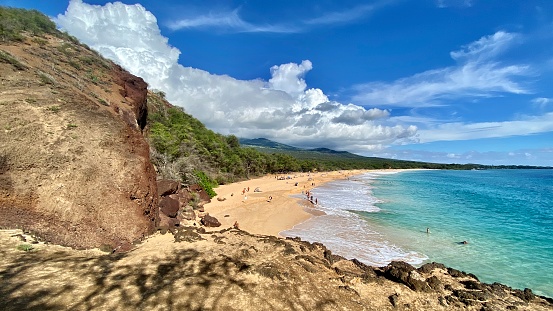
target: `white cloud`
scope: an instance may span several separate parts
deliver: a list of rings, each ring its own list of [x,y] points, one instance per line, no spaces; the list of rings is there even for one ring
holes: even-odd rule
[[[436,4],[439,8],[456,7],[472,7],[473,5],[473,1],[471,0],[436,0]]]
[[[379,3],[370,5],[362,5],[351,8],[343,11],[335,12],[328,13],[319,17],[314,18],[303,21],[305,24],[318,25],[350,23],[354,21],[365,17],[376,9],[384,4],[384,1]]]
[[[173,30],[189,29],[193,28],[222,29],[227,31],[242,32],[261,32],[284,33],[292,33],[301,31],[298,27],[287,25],[257,25],[244,21],[239,15],[239,9],[234,10],[229,12],[211,13],[203,15],[197,15],[193,17],[180,19],[180,20],[167,23],[167,27]]]
[[[516,35],[500,31],[490,36],[484,37],[466,46],[462,50],[450,52],[451,57],[459,63],[457,65],[438,69],[430,70],[397,80],[391,83],[381,82],[374,82],[358,85],[354,87],[355,94],[352,100],[371,105],[388,105],[402,107],[426,107],[443,105],[441,100],[446,99],[474,96],[492,96],[497,93],[525,94],[530,92],[525,87],[515,80],[515,78],[529,75],[529,65],[504,65],[494,60],[494,56],[506,49],[516,39]]]
[[[269,87],[275,90],[281,90],[295,97],[296,97],[303,93],[307,87],[307,85],[304,79],[305,74],[312,69],[312,63],[308,60],[304,60],[301,64],[289,63],[278,66],[274,66],[270,69],[272,78],[269,81]]]
[[[464,123],[459,122],[451,123],[446,123],[419,130],[420,142],[448,141],[459,140],[468,140],[485,138],[504,137],[535,134],[540,133],[553,131],[553,113],[545,113],[547,114],[536,116],[525,116],[519,120],[504,121],[496,122]]]
[[[190,17],[186,17],[175,21],[166,22],[167,27],[173,30],[192,29],[202,29],[211,30],[215,29],[228,32],[244,32],[255,33],[259,32],[274,33],[295,33],[304,32],[314,27],[333,25],[349,24],[365,18],[374,11],[393,2],[395,0],[384,0],[368,5],[360,5],[340,11],[333,11],[324,13],[320,16],[291,22],[281,22],[261,25],[248,22],[241,17],[239,8],[231,11],[211,12],[204,14],[199,14],[189,13]]]
[[[553,167],[553,148],[544,148],[542,149],[534,149],[507,151],[503,152],[491,151],[482,152],[472,151],[461,153],[438,152],[415,150],[396,150],[384,149],[370,154],[371,156],[392,158],[405,160],[418,161],[432,161],[438,163],[459,163],[463,164],[472,163],[490,165],[534,165],[549,166]]]
[[[480,39],[465,46],[463,46],[461,50],[451,52],[450,55],[453,59],[459,61],[463,60],[480,62],[491,59],[499,54],[509,47],[518,36],[516,34],[508,33],[503,31],[499,31],[492,35],[480,38]]]
[[[531,101],[534,105],[541,109],[545,109],[549,104],[553,103],[553,98],[549,98],[539,97],[540,98],[536,98]]]
[[[392,144],[414,141],[417,130],[416,126],[390,124],[388,110],[370,109],[354,105],[331,102],[321,89],[307,88],[304,76],[313,66],[307,59],[300,64],[291,63],[272,67],[270,81],[254,80],[248,81],[240,80],[224,75],[214,75],[202,70],[178,65],[180,51],[168,44],[168,40],[160,34],[156,18],[140,5],[126,5],[119,2],[100,6],[86,4],[79,0],[72,0],[64,15],[59,15],[56,20],[58,25],[107,57],[115,61],[134,74],[143,77],[152,88],[162,90],[173,104],[180,106],[204,123],[207,127],[224,134],[234,134],[241,137],[265,137],[285,143],[307,147],[326,147],[344,150],[358,151],[377,150]]]

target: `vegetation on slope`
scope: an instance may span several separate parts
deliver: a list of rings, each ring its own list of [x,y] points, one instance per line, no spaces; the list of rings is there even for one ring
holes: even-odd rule
[[[149,113],[148,118],[148,134],[151,146],[151,157],[160,175],[165,178],[180,180],[185,183],[191,184],[214,185],[231,182],[267,173],[271,156],[259,152],[251,148],[241,148],[237,136],[225,136],[214,132],[206,128],[201,122],[177,107],[172,106],[165,101],[163,92],[150,92],[148,98]],[[209,187],[203,189],[209,192]]]
[[[34,36],[38,36],[48,34],[67,38],[74,42],[78,41],[77,39],[66,34],[59,32],[56,27],[55,23],[50,20],[46,15],[36,10],[28,10],[4,7],[0,7],[0,42],[21,42],[25,40],[24,32]]]

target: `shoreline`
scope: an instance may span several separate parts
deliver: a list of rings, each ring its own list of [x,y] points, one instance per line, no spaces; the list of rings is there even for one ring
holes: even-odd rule
[[[211,202],[204,205],[205,213],[218,219],[222,226],[214,228],[205,228],[209,231],[214,231],[233,226],[238,221],[239,228],[250,233],[283,237],[280,233],[291,229],[295,226],[304,222],[316,216],[325,215],[323,211],[317,210],[316,205],[309,202],[305,196],[305,192],[329,182],[372,172],[395,172],[412,171],[408,169],[400,169],[390,170],[382,169],[380,170],[347,170],[311,173],[296,173],[276,175],[269,175],[245,181],[220,186],[215,189],[217,196],[212,198]]]

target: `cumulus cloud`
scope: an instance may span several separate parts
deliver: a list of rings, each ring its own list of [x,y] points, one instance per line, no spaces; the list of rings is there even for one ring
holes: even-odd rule
[[[293,96],[297,96],[303,93],[306,89],[307,85],[304,79],[305,74],[312,69],[312,63],[308,60],[304,60],[301,64],[289,63],[278,66],[274,66],[270,69],[272,78],[269,81],[269,87],[273,89],[283,91]]]
[[[64,14],[57,17],[56,21],[59,26],[105,56],[115,61],[134,74],[143,77],[153,89],[162,90],[173,104],[180,106],[204,123],[207,127],[223,134],[232,134],[245,138],[265,137],[289,144],[306,147],[326,147],[357,152],[379,149],[389,145],[408,142],[416,139],[417,127],[410,125],[405,126],[391,123],[388,110],[372,109],[330,101],[321,89],[308,88],[304,76],[312,67],[310,60],[304,60],[300,64],[290,63],[272,67],[269,82],[260,79],[248,81],[240,80],[224,75],[215,75],[203,70],[183,66],[178,63],[180,51],[168,44],[168,39],[161,35],[155,16],[138,4],[128,5],[118,2],[101,6],[85,4],[80,0],[72,0]]]
[[[496,56],[513,44],[517,37],[517,35],[501,31],[492,35],[484,37],[464,47],[460,50],[451,52],[450,56],[456,61],[458,65],[426,71],[390,83],[382,82],[374,82],[358,85],[354,87],[355,94],[352,99],[370,105],[389,105],[399,107],[426,107],[443,105],[442,100],[447,99],[475,96],[491,96],[497,93],[526,94],[531,92],[518,82],[517,78],[530,75],[530,67],[526,65],[506,65],[494,60]]]

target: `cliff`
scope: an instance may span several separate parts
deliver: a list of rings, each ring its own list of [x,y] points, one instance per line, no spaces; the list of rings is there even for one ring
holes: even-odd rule
[[[150,162],[148,145],[142,134],[147,118],[147,84],[140,78],[133,76],[118,66],[104,59],[69,36],[55,33],[39,36],[23,35],[21,40],[0,43],[0,227],[19,228],[32,232],[46,241],[78,248],[109,247],[128,249],[132,243],[143,238],[154,231],[158,221],[156,174]]]

